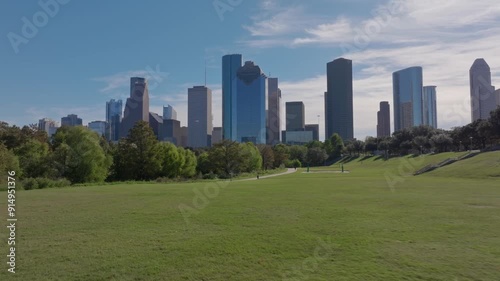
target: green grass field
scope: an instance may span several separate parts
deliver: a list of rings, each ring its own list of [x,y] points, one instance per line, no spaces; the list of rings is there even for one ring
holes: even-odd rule
[[[7,232],[5,228],[0,232],[2,244],[1,280],[258,280],[439,280],[460,281],[471,280],[500,281],[500,152],[479,155],[421,176],[408,176],[414,171],[426,165],[463,154],[441,154],[430,156],[399,158],[386,161],[372,157],[361,161],[357,159],[343,165],[350,173],[326,173],[340,168],[338,164],[328,168],[313,168],[309,174],[303,168],[293,174],[255,181],[240,181],[213,183],[118,185],[25,191],[18,192],[17,266],[15,275],[7,272]],[[0,220],[6,221],[7,192],[0,192]]]

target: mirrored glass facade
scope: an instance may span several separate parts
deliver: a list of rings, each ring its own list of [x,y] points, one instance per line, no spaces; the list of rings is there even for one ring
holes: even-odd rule
[[[423,72],[422,67],[413,67],[402,70],[393,73],[393,87],[394,109],[394,130],[399,131],[406,128],[423,125]]]

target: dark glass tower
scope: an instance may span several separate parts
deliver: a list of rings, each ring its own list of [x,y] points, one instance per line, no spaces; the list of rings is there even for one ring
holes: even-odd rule
[[[325,138],[330,138],[333,134],[337,133],[341,136],[343,140],[352,140],[354,137],[353,110],[353,98],[352,61],[344,58],[339,58],[327,64],[327,91],[325,94]]]
[[[300,102],[286,102],[286,131],[304,131],[305,129],[305,107],[303,102],[299,101]]]
[[[422,67],[411,67],[393,73],[394,124],[394,131],[398,131],[417,126],[423,125],[423,72]]]
[[[380,103],[380,109],[377,114],[377,137],[379,138],[384,137],[388,137],[391,135],[390,114],[390,106],[389,102],[385,101],[381,102]]]
[[[236,113],[234,117],[236,122],[235,131],[236,139],[232,139],[239,142],[252,142],[256,144],[266,144],[266,108],[267,86],[267,77],[258,66],[249,61],[237,71],[237,78],[233,89],[237,93],[236,98]]]
[[[423,88],[423,119],[424,125],[430,126],[436,129],[437,129],[437,111],[436,86],[426,86],[424,87]]]
[[[223,56],[222,61],[222,88],[223,108],[222,112],[223,128],[223,139],[236,140],[236,88],[235,86],[236,82],[236,77],[238,69],[242,66],[242,55],[238,54],[232,54],[230,55]]]
[[[142,121],[149,123],[149,97],[147,80],[144,78],[132,77],[130,87],[130,96],[127,100],[124,112],[124,116],[121,123],[120,130],[120,137],[123,138],[128,136],[129,131],[137,122]]]
[[[122,100],[115,100],[113,99],[106,103],[106,120],[107,124],[106,131],[106,138],[110,141],[118,141],[119,137],[120,121],[121,123],[123,109]]]

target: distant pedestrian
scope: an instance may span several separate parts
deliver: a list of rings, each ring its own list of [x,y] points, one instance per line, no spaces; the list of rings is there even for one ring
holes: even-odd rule
[[[257,173],[257,179],[259,179],[259,175]]]

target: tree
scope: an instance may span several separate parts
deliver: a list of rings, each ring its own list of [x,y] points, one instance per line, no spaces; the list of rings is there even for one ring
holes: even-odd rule
[[[287,146],[283,144],[278,144],[273,147],[274,157],[274,167],[277,168],[285,165],[285,164],[289,157],[289,151]]]
[[[7,185],[5,183],[7,178],[6,176],[8,172],[13,171],[16,173],[16,178],[18,178],[23,175],[22,174],[17,156],[10,150],[8,150],[6,146],[0,142],[0,172],[3,176],[0,176],[0,184],[3,186]]]
[[[159,151],[158,141],[152,129],[147,122],[139,121],[135,125],[130,131],[126,141],[131,145],[132,149],[129,153],[131,164],[135,171],[136,180],[149,180],[156,179],[160,173],[161,169],[161,159]]]
[[[99,143],[99,137],[93,132],[83,127],[80,126],[76,127],[68,127],[60,132],[56,133],[55,137],[58,141],[53,153],[52,160],[59,176],[66,178],[73,183],[98,182],[104,181],[108,177],[109,169],[112,163],[112,159],[106,155]]]
[[[49,159],[50,155],[49,145],[44,142],[40,142],[34,138],[33,139],[29,139],[19,147],[15,149],[15,154],[18,156],[21,168],[23,172],[24,177],[28,178],[47,177],[51,177],[50,163]]]
[[[272,169],[274,165],[274,152],[271,146],[270,145],[266,145],[262,144],[257,146],[261,155],[262,161],[262,166],[264,170]]]
[[[214,145],[209,151],[209,159],[212,164],[213,170],[219,175],[228,177],[233,174],[237,174],[241,172],[243,167],[244,161],[241,152],[240,147],[238,143],[230,140],[223,140],[223,141]]]
[[[263,161],[260,153],[258,149],[253,143],[249,142],[241,144],[240,145],[241,152],[244,160],[243,170],[246,172],[252,172],[261,170],[262,166],[262,161]]]
[[[179,147],[178,149],[180,155],[183,155],[184,161],[183,166],[182,164],[180,176],[184,177],[185,178],[191,178],[195,176],[196,174],[197,159],[194,153],[190,150]]]
[[[443,133],[435,135],[431,138],[431,142],[433,146],[437,151],[438,152],[446,152],[451,144],[452,146],[453,140],[449,136]]]
[[[298,160],[300,163],[305,164],[306,162],[308,149],[306,146],[302,146],[294,145],[289,147],[289,159],[292,160]]]
[[[307,162],[312,166],[320,166],[325,164],[323,163],[327,160],[328,156],[326,152],[323,148],[319,148],[315,147],[308,150],[307,157]]]
[[[160,176],[165,177],[171,178],[175,178],[181,176],[182,169],[185,162],[184,160],[185,156],[180,154],[182,153],[174,144],[167,142],[163,142],[158,144],[158,153],[160,154],[161,168]]]
[[[330,141],[332,148],[332,152],[329,156],[331,157],[329,158],[337,158],[341,156],[342,152],[344,149],[344,143],[342,139],[339,134],[335,133],[330,137]]]
[[[368,137],[365,139],[364,148],[364,152],[372,154],[377,150],[378,146],[377,142],[378,142],[377,138],[372,137]]]
[[[213,172],[211,162],[210,164],[209,154],[208,152],[204,152],[200,154],[197,159],[197,171],[202,174],[208,174],[211,172]]]

